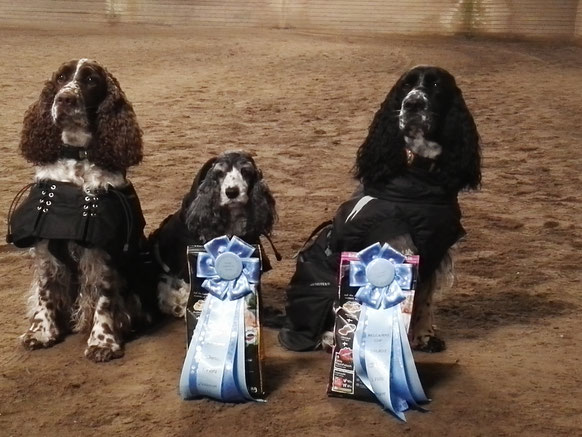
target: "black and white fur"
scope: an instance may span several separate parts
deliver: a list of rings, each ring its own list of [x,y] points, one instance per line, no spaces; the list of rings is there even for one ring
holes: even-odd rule
[[[205,163],[194,180],[189,192],[185,196],[178,211],[166,218],[159,227],[150,237],[150,241],[162,270],[158,284],[158,302],[160,310],[164,313],[179,317],[184,317],[190,287],[186,254],[187,245],[205,243],[212,239],[223,235],[238,236],[250,244],[259,244],[260,235],[269,237],[277,217],[274,198],[253,158],[246,152],[237,151],[223,153]]]
[[[478,188],[481,181],[480,160],[480,140],[474,120],[452,75],[442,68],[431,66],[418,66],[404,73],[392,88],[372,121],[367,138],[358,150],[354,173],[364,187],[378,187],[389,183],[393,178],[405,174],[410,167],[419,166],[426,170],[442,189],[455,199],[458,191]],[[445,349],[445,343],[435,335],[433,297],[436,290],[443,285],[451,285],[453,276],[452,248],[432,276],[418,284],[411,323],[412,343],[416,349],[433,352]],[[407,254],[418,253],[410,235],[403,235],[388,244]]]

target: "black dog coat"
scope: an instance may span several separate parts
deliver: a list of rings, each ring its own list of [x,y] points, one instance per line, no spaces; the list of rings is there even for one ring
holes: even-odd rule
[[[421,280],[426,280],[436,270],[446,253],[465,233],[460,221],[461,215],[456,194],[447,193],[442,187],[433,181],[431,172],[411,167],[404,175],[395,177],[387,184],[380,188],[365,187],[363,192],[342,204],[338,209],[331,225],[323,229],[313,242],[299,252],[295,273],[292,278],[287,292],[286,321],[279,335],[280,342],[286,348],[299,351],[316,349],[319,345],[322,333],[330,329],[333,322],[332,307],[338,292],[338,277],[339,257],[342,251],[359,251],[377,242],[384,243],[404,235],[410,236],[420,257],[419,275]]]
[[[106,191],[87,193],[78,186],[73,184],[47,180],[33,185],[27,198],[14,211],[9,218],[10,229],[7,239],[18,247],[32,247],[39,239],[46,239],[52,242],[72,240],[84,247],[96,247],[104,250],[115,259],[135,256],[141,248],[145,240],[143,232],[145,221],[137,194],[131,184],[123,188],[110,188]],[[61,258],[60,253],[53,253],[56,257]]]

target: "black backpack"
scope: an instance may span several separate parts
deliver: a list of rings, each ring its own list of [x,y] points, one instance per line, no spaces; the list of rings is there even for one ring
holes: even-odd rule
[[[286,292],[287,298],[285,322],[278,335],[281,346],[293,351],[306,351],[318,349],[321,345],[321,337],[324,332],[333,328],[334,319],[333,304],[338,292],[337,276],[340,253],[331,250],[329,243],[333,226],[331,220],[323,223],[315,229],[297,256],[296,268]]]

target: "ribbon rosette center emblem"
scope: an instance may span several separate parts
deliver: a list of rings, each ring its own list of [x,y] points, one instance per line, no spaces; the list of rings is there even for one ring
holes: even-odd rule
[[[404,300],[406,296],[403,290],[410,290],[412,279],[412,268],[410,264],[405,264],[405,257],[387,244],[376,243],[358,253],[359,261],[350,261],[350,286],[360,287],[355,297],[360,303],[364,303],[373,308],[377,309],[381,307],[385,308],[393,306]]]
[[[372,260],[366,267],[366,275],[370,283],[371,284],[376,287],[385,287],[390,284],[393,280],[395,275],[395,269],[392,263],[388,260],[380,258]]]
[[[204,245],[207,253],[202,253],[198,256],[197,265],[197,276],[205,279],[202,285],[210,294],[222,300],[227,297],[232,300],[242,297],[255,290],[255,284],[259,282],[260,272],[260,259],[250,257],[256,249],[236,236],[229,239],[226,235],[212,240]]]
[[[236,255],[229,252],[220,254],[215,261],[215,266],[216,272],[222,279],[227,280],[233,280],[239,277],[243,270],[242,260]]]

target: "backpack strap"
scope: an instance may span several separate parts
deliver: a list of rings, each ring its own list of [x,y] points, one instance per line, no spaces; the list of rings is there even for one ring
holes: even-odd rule
[[[351,211],[347,216],[345,222],[351,221],[370,201],[375,199],[377,198],[367,195],[366,195],[359,199],[358,201],[354,206]]]
[[[331,220],[326,220],[316,227],[309,236],[304,242],[301,247],[292,257],[292,259],[296,259],[299,254],[316,235],[323,229],[328,226],[332,224],[334,222]]]

